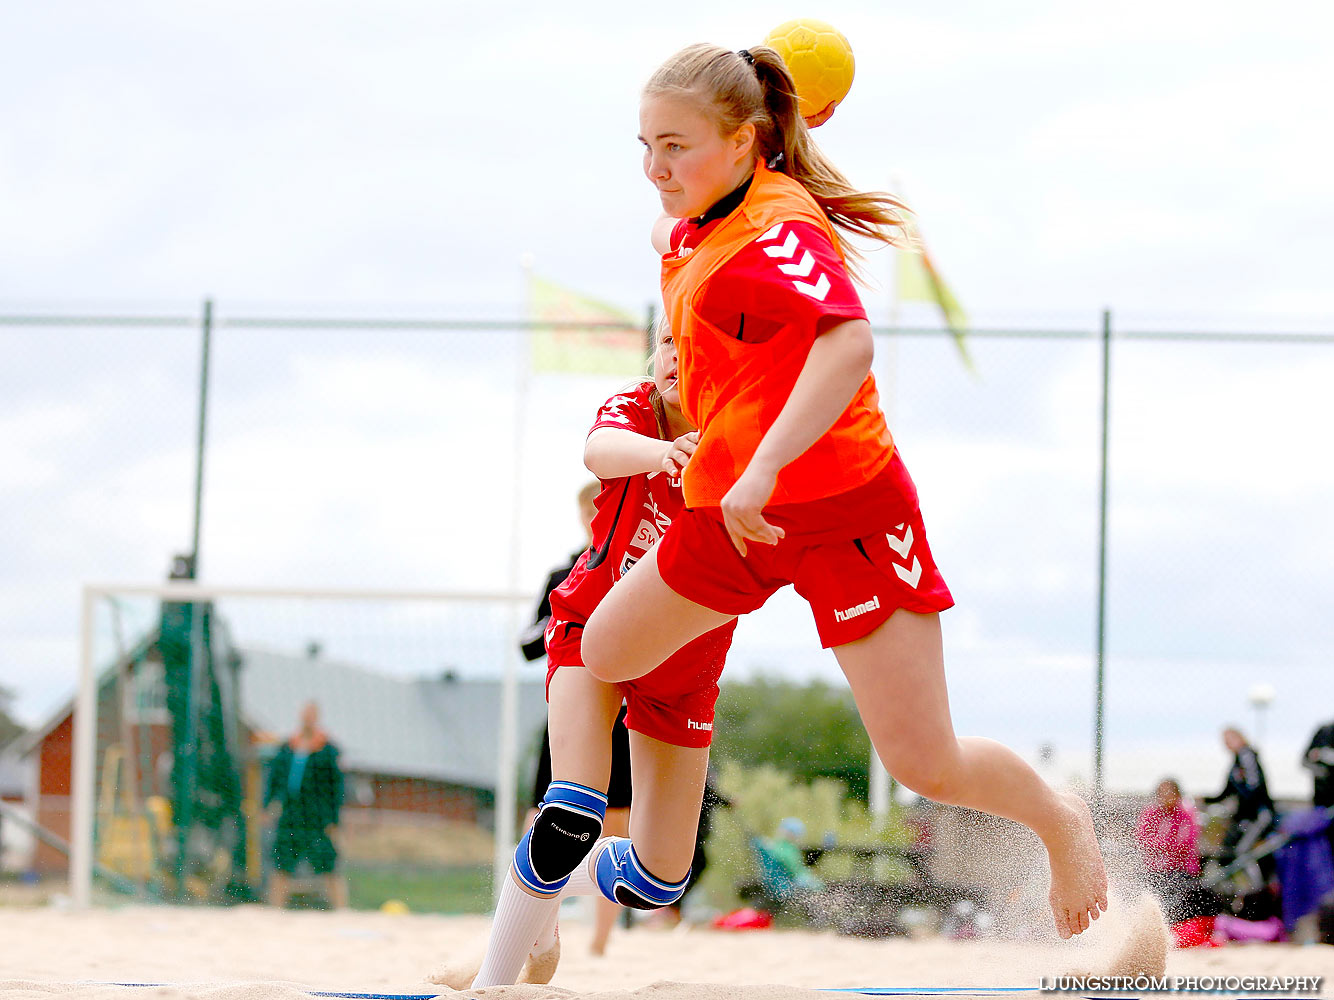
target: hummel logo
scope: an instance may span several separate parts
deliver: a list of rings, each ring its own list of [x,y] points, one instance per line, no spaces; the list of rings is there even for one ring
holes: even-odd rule
[[[780,245],[765,247],[764,250],[765,254],[771,257],[775,257],[790,258],[794,256],[799,247],[797,235],[795,232],[789,232],[785,241]]]
[[[913,544],[914,536],[910,524],[901,539],[890,533],[886,533],[886,540],[890,547],[902,558],[906,558]],[[904,529],[905,524],[899,524],[896,529],[900,530]]]
[[[819,301],[823,301],[832,286],[826,274],[820,273],[817,281],[813,282],[798,281],[794,280],[793,284],[797,290]]]
[[[861,603],[853,607],[841,611],[835,610],[835,615],[836,621],[846,621],[850,619],[880,608],[880,602],[877,594],[870,601]]]
[[[922,568],[920,560],[914,555],[911,569],[906,568],[896,563],[892,564],[895,571],[898,576],[911,587],[916,588],[921,578]]]
[[[804,251],[799,261],[791,262],[800,249],[796,232],[789,230],[783,243],[763,247],[764,253],[772,258],[782,258],[790,262],[777,265],[780,271],[795,278],[805,278],[810,275],[815,264],[815,259],[809,250]],[[826,274],[819,272],[812,281],[793,280],[792,284],[800,292],[819,301],[823,301],[831,289],[831,282]],[[782,237],[784,223],[778,223],[756,239],[756,243],[772,243]]]
[[[792,264],[778,264],[778,269],[788,275],[798,278],[805,278],[810,274],[816,260],[808,249],[799,262]]]
[[[897,537],[891,533],[886,533],[886,540],[889,546],[904,560],[908,557],[914,538],[911,525],[907,525],[906,530],[902,538]],[[914,555],[912,559],[912,565],[910,569],[897,563],[892,563],[895,572],[903,581],[913,588],[917,587],[921,577],[922,569],[919,559]],[[896,531],[905,529],[905,524],[898,524]]]
[[[687,721],[688,729],[707,731],[712,731],[714,727],[712,723],[701,723],[689,718]]]

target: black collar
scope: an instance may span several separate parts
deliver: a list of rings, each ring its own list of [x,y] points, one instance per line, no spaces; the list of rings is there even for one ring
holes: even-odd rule
[[[704,213],[691,221],[697,227],[701,227],[711,222],[725,217],[733,212],[743,201],[753,181],[753,172],[741,185],[719,200]]]

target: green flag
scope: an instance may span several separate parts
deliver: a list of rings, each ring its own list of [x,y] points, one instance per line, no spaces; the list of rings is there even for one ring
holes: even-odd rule
[[[626,311],[590,298],[529,272],[530,316],[532,320],[564,324],[558,328],[534,330],[531,342],[531,364],[534,372],[636,375],[645,373],[645,336],[641,321]]]
[[[926,302],[935,304],[940,310],[945,323],[953,336],[957,348],[965,364],[970,370],[974,368],[965,340],[968,323],[966,314],[935,266],[919,233],[914,233],[918,242],[919,251],[896,248],[896,299],[901,302]]]

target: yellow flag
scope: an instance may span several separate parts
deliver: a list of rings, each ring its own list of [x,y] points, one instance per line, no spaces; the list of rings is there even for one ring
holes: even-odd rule
[[[913,301],[935,303],[940,310],[945,323],[953,336],[957,348],[966,366],[971,370],[974,366],[964,341],[968,322],[966,314],[936,268],[919,233],[915,233],[919,248],[918,252],[896,248],[896,299],[901,302]]]
[[[534,321],[560,323],[560,327],[535,330],[531,340],[531,364],[534,372],[555,372],[623,375],[629,377],[646,372],[646,338],[641,321],[626,311],[589,298],[529,272],[530,318]]]

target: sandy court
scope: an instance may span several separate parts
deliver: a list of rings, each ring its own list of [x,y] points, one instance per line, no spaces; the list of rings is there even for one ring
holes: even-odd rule
[[[426,983],[428,974],[479,953],[488,927],[486,918],[370,913],[276,912],[258,905],[228,909],[145,907],[75,912],[51,908],[0,908],[0,1000],[58,995],[94,1000],[129,997],[294,1000],[310,990],[458,995]],[[491,1000],[534,1000],[571,995],[662,1000],[817,1000],[813,989],[840,987],[1037,987],[1040,979],[1077,971],[1096,971],[1119,928],[1107,921],[1108,934],[1085,945],[890,939],[869,941],[807,931],[617,930],[605,959],[588,955],[589,926],[568,920],[563,928],[564,958],[551,987],[519,986],[477,991]],[[1324,975],[1327,981],[1319,995],[1330,996],[1328,980],[1334,977],[1334,947],[1256,945],[1169,953],[1168,975]],[[169,987],[131,990],[94,984],[111,982],[168,983]]]

